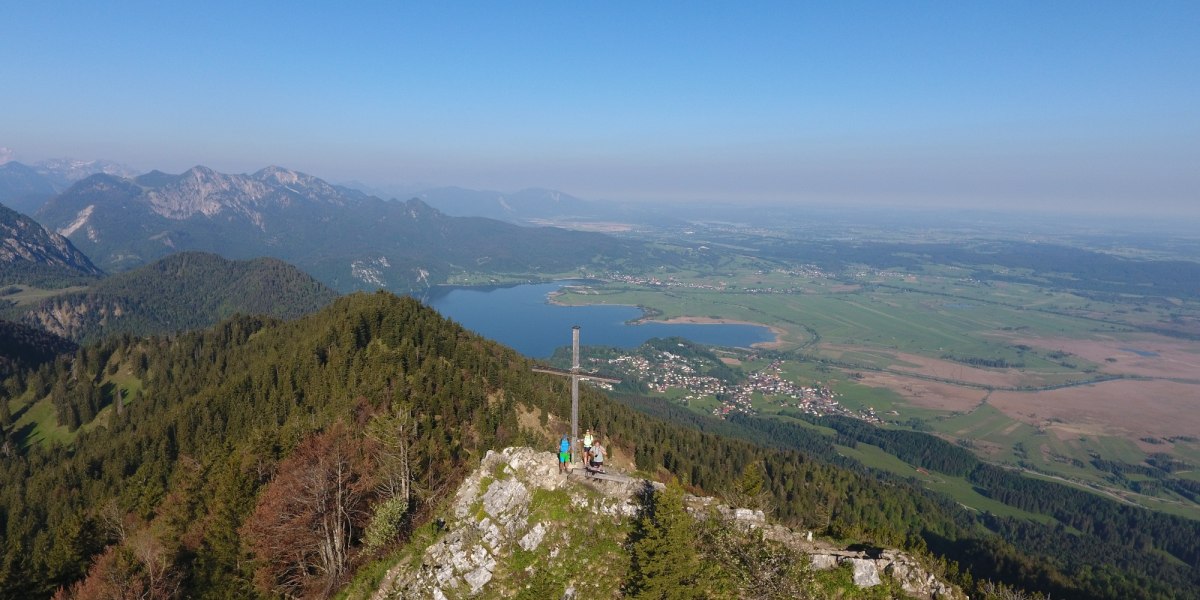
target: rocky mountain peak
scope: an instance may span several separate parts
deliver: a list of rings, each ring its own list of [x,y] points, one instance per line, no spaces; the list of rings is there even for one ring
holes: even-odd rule
[[[441,521],[440,534],[420,555],[420,561],[402,561],[387,572],[372,600],[399,598],[431,598],[510,597],[535,585],[549,598],[610,597],[618,590],[630,556],[623,551],[632,518],[639,513],[639,499],[651,484],[640,479],[620,477],[605,481],[584,477],[578,469],[570,474],[559,474],[554,454],[523,447],[488,452],[477,469],[464,480]],[[761,531],[764,538],[809,555],[811,570],[847,568],[859,589],[891,584],[916,599],[965,599],[959,590],[930,574],[915,558],[897,550],[884,550],[874,554],[842,549],[767,521],[761,511],[725,507],[713,498],[687,496],[684,503],[695,519],[723,519],[739,531]]]
[[[411,198],[405,202],[406,213],[414,220],[420,220],[442,216],[445,216],[441,212],[424,201],[417,198]]]
[[[288,169],[274,165],[270,165],[254,173],[251,177],[263,181],[270,181],[282,185],[290,185],[300,183],[301,178],[314,179],[313,177]]]
[[[196,165],[183,174],[186,177],[191,177],[197,179],[201,179],[219,176],[220,174],[210,168],[203,165]]]
[[[225,210],[242,214],[261,227],[262,216],[254,207],[272,191],[267,185],[244,176],[232,176],[219,173],[207,167],[199,165],[188,170],[173,182],[148,191],[146,197],[155,213],[171,219],[185,219],[200,214],[211,217]]]
[[[312,201],[340,205],[344,204],[343,194],[330,184],[319,178],[303,173],[276,166],[269,166],[249,176],[254,179]]]

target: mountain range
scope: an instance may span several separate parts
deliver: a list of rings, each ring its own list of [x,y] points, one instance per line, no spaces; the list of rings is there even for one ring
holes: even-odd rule
[[[650,254],[645,245],[598,234],[545,227],[529,228],[478,217],[450,217],[418,199],[399,202],[384,200],[301,173],[273,166],[248,175],[228,175],[199,166],[177,176],[155,171],[131,179],[104,174],[91,175],[50,200],[37,212],[36,219],[63,234],[107,271],[126,270],[184,249],[216,252],[228,258],[276,257],[294,264],[339,291],[381,288],[406,292],[446,281],[450,276],[488,276],[498,274],[564,273],[598,263],[610,267],[628,259],[644,259]]]
[[[522,225],[552,223],[576,223],[582,221],[604,221],[637,220],[646,222],[662,220],[664,216],[649,208],[613,202],[585,200],[557,190],[541,188],[530,188],[512,192],[505,192],[413,183],[378,186],[355,181],[333,186],[347,193],[363,193],[385,199],[418,198],[448,215],[484,217]],[[135,179],[139,172],[127,166],[108,160],[50,159],[30,165],[0,157],[0,202],[26,214],[35,214],[49,199],[90,175],[103,174]]]

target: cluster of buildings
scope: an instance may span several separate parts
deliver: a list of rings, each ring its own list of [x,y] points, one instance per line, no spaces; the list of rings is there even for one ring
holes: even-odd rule
[[[641,286],[669,288],[680,288],[715,291],[736,291],[744,293],[779,294],[788,294],[801,293],[804,288],[794,287],[783,288],[771,286],[765,287],[740,287],[725,281],[705,282],[684,282],[673,276],[658,277],[651,275],[632,275],[614,271],[601,273],[583,273],[584,277]],[[800,265],[795,267],[774,269],[772,273],[782,274],[791,277],[810,279],[825,278],[829,275],[814,265]],[[756,275],[767,275],[767,271],[758,271]]]
[[[673,276],[668,276],[664,278],[648,275],[629,275],[618,272],[606,272],[602,274],[587,274],[586,277],[643,286],[656,287],[669,287],[721,291],[729,289],[727,282],[719,281],[714,283],[694,282],[684,282]]]
[[[840,405],[833,390],[821,385],[803,386],[783,377],[783,360],[776,360],[764,368],[753,372],[742,382],[729,382],[715,376],[703,374],[692,359],[666,351],[657,351],[651,355],[624,355],[607,359],[592,359],[606,365],[608,370],[617,370],[644,381],[654,392],[665,393],[673,389],[683,390],[684,394],[677,399],[686,404],[706,398],[716,398],[720,404],[712,410],[714,415],[723,418],[733,413],[755,414],[754,400],[766,400],[785,408],[792,408],[816,416],[841,415],[876,422],[881,421],[871,409],[861,413],[855,412]]]
[[[652,359],[637,355],[625,355],[604,361],[611,367],[634,376],[644,382],[655,392],[664,393],[673,388],[680,388],[687,391],[684,401],[727,393],[727,384],[717,377],[700,374],[694,365],[688,359],[667,351],[658,351]]]

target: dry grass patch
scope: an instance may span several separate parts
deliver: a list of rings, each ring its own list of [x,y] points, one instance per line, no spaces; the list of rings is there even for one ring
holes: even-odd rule
[[[1045,337],[1024,337],[1012,340],[1014,344],[1024,344],[1043,349],[1064,351],[1100,365],[1102,370],[1107,373],[1160,377],[1200,379],[1200,342],[1181,340],[1155,335],[1141,334],[1122,339],[1110,337],[1091,339],[1080,339]]]
[[[968,412],[978,405],[986,393],[981,390],[883,372],[865,371],[856,383],[874,387],[889,389],[899,394],[909,403],[916,407],[953,412]]]
[[[1062,439],[1103,433],[1137,439],[1141,437],[1165,437],[1191,435],[1200,430],[1200,385],[1160,380],[1151,381],[1119,380],[1096,384],[1032,393],[996,391],[989,397],[989,404],[1013,418],[1053,432]]]

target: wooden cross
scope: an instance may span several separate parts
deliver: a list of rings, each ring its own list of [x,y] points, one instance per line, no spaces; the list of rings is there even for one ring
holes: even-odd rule
[[[571,440],[572,456],[583,456],[575,450],[578,442],[579,388],[579,381],[585,379],[615,384],[620,382],[620,380],[593,375],[580,372],[580,327],[577,325],[572,327],[572,366],[570,371],[566,371],[544,367],[534,367],[532,371],[537,372],[572,377]]]

